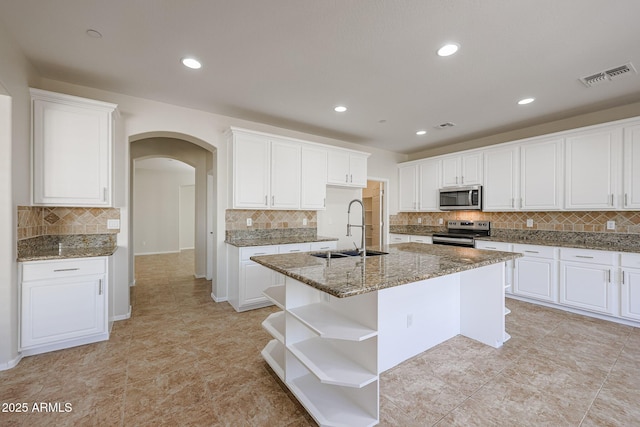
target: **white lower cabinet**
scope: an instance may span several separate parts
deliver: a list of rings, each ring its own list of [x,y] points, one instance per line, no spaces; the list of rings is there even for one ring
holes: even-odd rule
[[[390,244],[399,243],[408,243],[409,241],[410,236],[405,234],[401,234],[391,233],[389,235],[389,242]]]
[[[275,286],[266,290],[265,295],[284,310],[270,315],[261,325],[274,337],[263,350],[262,356],[319,425],[326,426],[346,425],[351,426],[371,426],[379,423],[378,337],[376,312],[378,301],[376,292],[345,298],[335,298],[291,278],[287,278],[286,286]]]
[[[565,305],[610,315],[616,314],[615,287],[615,254],[611,252],[565,248],[560,248],[560,303]]]
[[[244,247],[240,248],[232,245],[227,246],[229,281],[228,285],[229,295],[228,300],[237,312],[246,311],[271,305],[272,301],[263,294],[267,288],[283,283],[285,277],[251,260],[252,256],[327,250],[336,249],[337,241],[320,242],[260,246]]]
[[[557,249],[553,247],[535,245],[513,244],[513,252],[522,253],[524,256],[515,260],[514,270],[513,289],[514,294],[549,302],[557,302]]]
[[[389,244],[398,243],[406,243],[410,242],[428,244],[432,244],[433,242],[431,236],[413,235],[390,233],[389,236]]]
[[[621,307],[621,316],[628,319],[640,321],[640,254],[623,253],[621,256],[621,279],[620,277],[621,293],[620,299]]]
[[[108,276],[110,257],[91,258],[71,259],[48,261],[30,261],[21,264],[20,347],[23,355],[31,355],[109,339],[107,302]]]

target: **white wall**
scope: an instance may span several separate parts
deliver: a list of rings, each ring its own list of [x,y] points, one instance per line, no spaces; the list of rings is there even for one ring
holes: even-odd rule
[[[194,238],[195,228],[195,185],[180,185],[179,220],[179,246],[180,250],[190,249],[194,249],[195,242]]]
[[[11,39],[0,25],[0,214],[0,370],[11,368],[21,359],[18,353],[18,294],[16,252],[17,240],[17,205],[29,205],[30,197],[30,101],[28,86],[38,84],[38,78],[34,70],[16,46],[11,43]]]
[[[190,185],[193,193],[195,178],[195,171],[188,171],[182,172],[176,171],[136,168],[134,180],[134,221],[133,225],[134,241],[134,251],[135,255],[177,252],[181,249],[180,235],[181,187]],[[187,224],[190,228],[191,242],[193,242],[194,230],[194,216]],[[191,212],[194,213],[193,204],[195,200],[192,194],[191,201]]]

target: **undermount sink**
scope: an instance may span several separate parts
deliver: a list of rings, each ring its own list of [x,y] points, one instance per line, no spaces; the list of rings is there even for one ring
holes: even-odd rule
[[[355,250],[344,250],[340,251],[323,252],[315,253],[310,254],[310,255],[321,258],[340,258],[355,257],[360,256],[359,251]],[[386,252],[372,250],[366,250],[366,257],[384,255],[389,254]]]

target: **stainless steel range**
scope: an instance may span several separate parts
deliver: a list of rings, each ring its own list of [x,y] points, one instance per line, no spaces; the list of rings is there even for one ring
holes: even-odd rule
[[[475,238],[479,237],[490,236],[491,234],[489,221],[480,221],[476,222],[470,221],[451,220],[447,222],[447,232],[443,233],[437,233],[433,234],[433,244],[451,245],[455,246],[474,247]]]

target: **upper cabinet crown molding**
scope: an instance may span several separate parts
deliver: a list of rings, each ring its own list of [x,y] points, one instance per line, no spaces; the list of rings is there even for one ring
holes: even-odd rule
[[[88,206],[105,207],[113,205],[113,187],[112,183],[114,123],[118,115],[117,105],[99,101],[30,88],[32,103],[32,204],[37,205],[64,206]]]
[[[233,189],[230,195],[229,205],[236,209],[252,209],[323,210],[326,204],[326,184],[350,187],[366,187],[367,175],[367,159],[370,154],[296,139],[231,127],[226,134],[230,145],[229,174]],[[329,176],[340,173],[340,182],[332,182]]]

